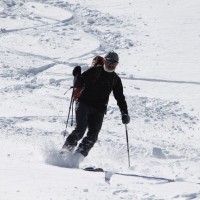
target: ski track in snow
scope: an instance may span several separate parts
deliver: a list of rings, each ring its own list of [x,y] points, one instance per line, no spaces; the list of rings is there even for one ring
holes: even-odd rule
[[[16,145],[17,152],[10,152],[5,156],[9,159],[15,156],[20,162],[35,163],[40,162],[55,166],[65,167],[65,163],[59,156],[58,151],[64,140],[60,132],[65,128],[65,124],[70,93],[64,94],[71,85],[72,79],[71,75],[72,67],[79,64],[84,68],[96,54],[103,54],[109,49],[128,49],[138,45],[137,41],[132,41],[124,35],[123,30],[128,29],[131,25],[122,20],[115,18],[108,14],[84,7],[79,4],[73,4],[63,1],[40,1],[44,3],[29,1],[4,1],[0,5],[0,16],[3,23],[0,28],[0,66],[0,72],[1,84],[0,89],[1,107],[0,126],[2,142],[9,140],[9,145]],[[152,175],[165,177],[164,170],[171,171],[171,178],[182,178],[189,181],[199,182],[199,167],[194,164],[200,161],[199,138],[194,134],[199,131],[199,118],[193,110],[188,111],[180,102],[153,98],[127,95],[130,116],[134,124],[129,126],[130,142],[131,170],[146,175]],[[83,167],[94,165],[116,171],[127,171],[127,167],[123,164],[127,162],[126,140],[121,138],[124,133],[117,134],[121,129],[120,114],[116,105],[111,103],[108,108],[108,113],[105,117],[105,122],[98,141],[91,153],[83,163]],[[119,184],[113,176],[113,187],[108,199],[132,199],[140,197],[144,199],[158,199],[149,192],[136,196],[134,192],[139,192],[144,182],[139,179],[129,181],[131,186],[124,187],[124,178]],[[120,74],[121,78],[130,81],[141,81],[195,84],[199,86],[199,82],[186,82],[145,78],[136,78],[128,74]],[[52,12],[56,9],[60,9],[61,16],[58,18],[51,16],[47,13],[36,12],[36,10],[45,8]],[[191,199],[199,197],[200,193],[175,195],[173,199]],[[109,122],[113,117],[117,122],[111,130]],[[99,186],[100,191],[109,190],[100,181]],[[92,157],[98,155],[99,159],[95,163]],[[197,177],[191,177],[191,171],[196,172]],[[149,181],[150,185],[159,184],[154,181]],[[94,41],[84,49],[89,40]],[[14,99],[14,105],[6,100]],[[82,193],[88,193],[88,189],[82,189]],[[12,115],[12,109],[16,109],[16,114]],[[14,21],[20,21],[12,27]],[[65,36],[71,37],[65,42]],[[29,151],[21,153],[23,148]],[[20,143],[24,144],[24,148],[20,147]],[[97,21],[92,20],[98,15]],[[82,38],[81,34],[85,35],[86,39]],[[62,49],[64,54],[59,55]],[[100,24],[103,29],[98,29]],[[69,53],[73,51],[73,57]],[[68,127],[70,131],[74,127]],[[182,139],[182,145],[178,145]],[[32,106],[36,108],[31,111]],[[147,138],[146,134],[151,134]],[[161,135],[165,135],[164,140]],[[32,160],[34,156],[37,160]],[[130,189],[135,186],[135,190]],[[77,47],[81,42],[81,46]]]

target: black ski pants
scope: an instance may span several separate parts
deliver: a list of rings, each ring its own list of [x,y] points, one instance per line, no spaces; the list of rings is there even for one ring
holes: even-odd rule
[[[98,139],[98,135],[101,129],[103,121],[104,115],[104,111],[101,111],[94,108],[81,102],[77,102],[76,105],[76,126],[74,130],[68,137],[66,142],[70,145],[77,145],[77,142],[82,139],[77,149],[77,152],[80,152],[82,155],[87,156],[90,150]],[[87,128],[88,130],[86,135],[83,139],[83,137],[86,131]]]

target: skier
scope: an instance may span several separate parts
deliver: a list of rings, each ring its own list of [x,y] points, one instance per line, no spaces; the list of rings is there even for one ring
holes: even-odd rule
[[[99,133],[101,129],[104,116],[106,112],[108,102],[111,91],[113,91],[114,96],[121,112],[122,120],[122,124],[128,124],[130,121],[130,119],[127,108],[127,104],[123,92],[123,88],[121,80],[119,76],[114,72],[118,64],[119,60],[118,54],[113,51],[106,53],[105,58],[97,56],[93,59],[92,66],[87,70],[77,77],[74,87],[75,87],[73,99],[77,101],[76,104],[76,127],[72,132],[67,138],[61,150],[61,153],[68,152],[73,152],[77,144],[78,146],[76,150],[74,154],[79,155],[79,161],[84,159],[88,154],[91,149],[97,140]],[[88,129],[86,136],[83,139],[86,129]],[[78,141],[82,139],[79,145],[78,145]],[[74,67],[74,71],[76,70]]]

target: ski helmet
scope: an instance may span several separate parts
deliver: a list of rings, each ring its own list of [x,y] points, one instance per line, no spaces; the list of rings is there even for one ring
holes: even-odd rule
[[[110,51],[112,52],[108,52],[105,56],[105,59],[117,61],[115,62],[119,62],[119,57],[117,53],[113,51]]]

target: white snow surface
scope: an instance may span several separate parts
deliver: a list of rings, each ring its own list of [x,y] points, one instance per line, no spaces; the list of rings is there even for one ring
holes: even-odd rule
[[[170,199],[200,199],[200,72],[200,0],[194,0],[100,0],[1,0],[0,5],[0,147],[0,200],[112,200],[131,200],[138,199],[147,200]],[[104,56],[109,50],[115,50],[119,55],[120,61],[116,71],[122,79],[131,121],[127,126],[128,130],[131,168],[128,167],[127,145],[125,127],[121,122],[121,117],[115,99],[111,96],[103,126],[97,142],[89,154],[80,165],[80,169],[69,168],[68,160],[58,153],[65,140],[61,132],[65,129],[71,94],[71,90],[67,91],[72,85],[73,78],[72,71],[76,65],[80,65],[83,71],[89,66],[93,57],[97,55]],[[90,166],[104,168],[109,174],[88,172],[81,169]],[[137,176],[125,176],[114,174],[116,172],[132,174]],[[67,131],[71,132],[74,128],[69,123]],[[157,178],[169,179],[174,181],[161,180]]]

